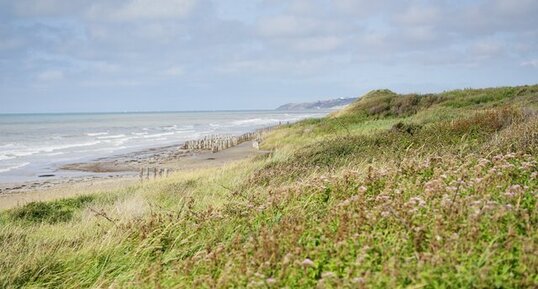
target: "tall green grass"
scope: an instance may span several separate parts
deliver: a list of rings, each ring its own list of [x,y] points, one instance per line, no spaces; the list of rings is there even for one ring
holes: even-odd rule
[[[389,91],[374,91],[345,110],[322,119],[308,120],[276,129],[265,136],[262,148],[274,151],[269,156],[256,158],[220,168],[180,173],[169,178],[102,194],[28,205],[3,212],[0,219],[0,286],[6,288],[284,288],[393,288],[397,287],[428,288],[532,288],[538,286],[538,145],[537,86],[455,91],[432,95],[399,95]]]

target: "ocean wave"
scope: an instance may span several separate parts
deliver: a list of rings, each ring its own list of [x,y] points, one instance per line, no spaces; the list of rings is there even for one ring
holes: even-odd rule
[[[8,160],[16,158],[13,156],[8,156],[3,154],[1,155],[0,156],[0,160]]]
[[[288,121],[288,119],[282,120],[284,119],[272,119],[274,118],[269,119],[255,118],[251,118],[253,119],[249,119],[233,121],[232,124],[236,126],[253,125],[260,125],[275,124],[281,122]]]
[[[121,146],[117,147],[107,147],[95,149],[89,150],[77,150],[76,153],[87,153],[104,152],[114,152],[118,150],[121,150],[129,148],[130,147],[124,146]]]
[[[145,132],[133,132],[130,134],[137,136],[141,136],[146,135],[149,133]]]
[[[176,130],[178,129],[177,125],[173,125],[171,126],[162,126],[161,128],[164,130],[168,131],[172,130]]]
[[[163,136],[175,135],[174,134],[173,132],[166,132],[168,133],[155,134],[149,135],[145,135],[142,137],[147,138],[159,138]]]
[[[44,154],[47,156],[55,156],[62,155],[65,153],[63,152],[52,152],[54,153],[50,153]]]
[[[5,168],[0,168],[0,173],[4,173],[7,172],[24,167],[30,164],[29,162],[23,162],[25,163],[17,164],[17,165]]]
[[[101,141],[91,141],[93,142],[79,143],[69,144],[63,145],[59,145],[55,146],[45,147],[38,151],[39,152],[51,152],[64,149],[72,148],[89,146],[96,145],[101,143]]]
[[[6,144],[0,145],[0,149],[11,148],[16,147],[16,144],[12,143],[8,143]]]
[[[112,139],[123,138],[127,136],[124,134],[120,134],[118,135],[103,136],[96,138],[98,139],[102,139],[100,140],[107,139]]]
[[[51,146],[35,147],[29,147],[21,146],[14,149],[3,151],[1,155],[4,159],[8,158],[12,158],[29,156],[34,155],[40,153],[49,153],[60,150],[72,148],[90,146],[95,145],[101,143],[101,141],[92,141],[94,142],[79,143],[60,145]]]
[[[107,135],[110,133],[108,132],[96,132],[94,133],[86,133],[87,136],[100,136]]]

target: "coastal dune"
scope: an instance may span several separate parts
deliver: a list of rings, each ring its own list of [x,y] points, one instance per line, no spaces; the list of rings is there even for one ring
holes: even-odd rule
[[[208,151],[178,159],[175,166],[185,168],[165,177],[139,181],[135,170],[130,184],[121,184],[115,180],[79,190],[76,186],[69,188],[82,194],[44,202],[34,202],[4,210],[0,214],[0,285],[7,288],[388,288],[421,287],[458,288],[536,288],[538,272],[538,198],[538,85],[458,90],[432,94],[400,94],[387,90],[372,91],[354,102],[344,110],[323,118],[313,118],[275,128],[265,135],[258,151],[249,142],[215,153]]]

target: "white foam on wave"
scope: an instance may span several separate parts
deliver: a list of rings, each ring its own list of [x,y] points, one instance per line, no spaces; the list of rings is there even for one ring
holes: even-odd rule
[[[9,148],[15,147],[16,145],[12,143],[6,143],[8,144],[0,145],[0,149]]]
[[[112,139],[123,138],[127,136],[124,134],[120,134],[118,135],[103,136],[96,138],[98,139],[102,139],[100,140],[107,139]]]
[[[3,160],[8,160],[16,158],[13,156],[9,156],[2,154],[0,156],[0,161]]]
[[[288,121],[288,119],[282,120],[284,119],[279,119],[269,118],[265,119],[261,118],[250,118],[252,119],[248,119],[233,121],[232,124],[237,126],[252,125],[260,125],[275,124],[281,121]]]
[[[141,136],[149,134],[146,132],[140,132],[142,133],[138,132],[133,132],[130,134],[137,136]]]
[[[55,156],[62,155],[65,153],[63,152],[52,152],[54,153],[50,153],[44,154],[47,156]]]
[[[76,153],[87,153],[104,152],[114,152],[118,150],[121,150],[129,148],[126,146],[120,146],[118,147],[107,147],[95,149],[89,150],[77,150]]]
[[[101,143],[101,141],[94,141],[90,142],[82,143],[77,143],[71,144],[61,145],[46,147],[43,148],[39,151],[37,152],[51,152],[59,150],[81,147],[90,146],[96,145]]]
[[[175,133],[171,132],[167,132],[169,133],[154,134],[150,135],[145,135],[142,137],[147,138],[159,138],[165,136],[173,135]]]
[[[110,133],[108,132],[96,132],[94,133],[86,133],[87,136],[100,136],[107,135]]]
[[[177,125],[174,125],[170,126],[166,126],[162,127],[162,129],[167,131],[176,130],[178,129]]]
[[[93,142],[79,143],[61,145],[37,147],[31,147],[21,146],[15,149],[3,151],[1,156],[5,159],[29,156],[34,155],[40,153],[50,153],[55,151],[67,149],[72,148],[90,146],[95,145],[101,143],[101,141],[91,141]]]
[[[25,162],[23,163],[17,164],[17,165],[5,168],[0,168],[0,173],[4,173],[7,172],[24,167],[30,164],[29,162]]]

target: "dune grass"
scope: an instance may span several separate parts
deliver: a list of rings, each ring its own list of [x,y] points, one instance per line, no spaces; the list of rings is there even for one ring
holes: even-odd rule
[[[374,91],[342,111],[322,119],[307,120],[276,129],[265,136],[262,148],[274,151],[271,155],[240,162],[223,168],[198,170],[106,193],[43,203],[34,203],[0,213],[0,287],[9,288],[305,288],[532,288],[538,286],[538,86],[453,91],[432,95],[399,95],[386,90]]]

